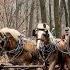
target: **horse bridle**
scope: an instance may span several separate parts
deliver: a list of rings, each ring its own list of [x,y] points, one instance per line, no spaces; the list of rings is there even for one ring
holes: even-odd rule
[[[1,46],[0,48],[2,53],[6,52],[5,51],[5,48],[7,44],[7,38],[5,34],[4,33],[1,37],[1,38],[0,42]]]
[[[46,30],[47,29],[41,29],[37,28],[36,31],[39,31],[40,30],[45,32]],[[36,40],[39,40],[43,41],[43,39],[39,38],[38,39],[36,34]],[[47,31],[48,31],[49,30],[47,30]]]

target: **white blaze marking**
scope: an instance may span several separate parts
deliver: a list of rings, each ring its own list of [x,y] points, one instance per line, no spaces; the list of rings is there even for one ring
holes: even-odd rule
[[[38,35],[37,33],[38,37],[38,39],[41,39],[42,37],[42,33],[43,35],[44,31],[38,31]],[[39,49],[41,42],[41,40],[37,40],[37,48]]]

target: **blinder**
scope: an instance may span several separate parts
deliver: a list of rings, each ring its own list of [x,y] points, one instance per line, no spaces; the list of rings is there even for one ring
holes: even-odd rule
[[[34,29],[32,32],[32,36],[36,36],[36,31]]]
[[[46,37],[49,37],[48,31],[47,29],[43,35]]]
[[[45,29],[41,29],[37,28],[36,31],[41,30],[41,31],[45,31]]]
[[[1,46],[4,46],[4,42],[6,41],[6,35],[5,34],[0,38],[0,42]]]
[[[32,36],[37,36],[36,31],[42,30],[40,31],[45,31],[45,29],[41,29],[37,28],[37,29],[32,31]]]
[[[0,39],[0,57],[2,55],[5,50],[5,48],[7,44],[7,38],[5,34],[3,34],[3,35]]]
[[[48,34],[48,30],[46,30],[45,33]]]

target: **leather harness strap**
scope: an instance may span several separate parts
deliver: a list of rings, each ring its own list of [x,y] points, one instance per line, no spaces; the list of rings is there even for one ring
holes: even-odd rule
[[[12,53],[15,57],[16,53],[18,55],[23,49],[24,44],[22,44],[21,40],[22,42],[22,38],[19,37],[19,39],[16,43],[16,48],[12,50],[8,51],[5,52],[11,55]]]

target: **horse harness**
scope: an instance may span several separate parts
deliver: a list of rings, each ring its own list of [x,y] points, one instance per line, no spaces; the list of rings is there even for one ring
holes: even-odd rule
[[[24,41],[22,36],[19,36],[19,39],[16,43],[16,48],[12,50],[8,51],[7,51],[4,49],[3,53],[8,53],[6,54],[12,57],[11,61],[12,60],[17,57],[20,56],[24,49],[23,47],[24,45],[23,41],[24,43]],[[4,45],[5,45],[8,43],[6,42]],[[4,46],[4,47],[5,47],[6,46]]]
[[[70,56],[70,47],[67,46],[64,50],[61,50],[57,44],[58,43],[60,42],[61,41],[57,42],[56,42],[55,46],[56,44],[56,49],[62,53]]]
[[[40,51],[39,49],[40,55],[41,55],[43,59],[47,59],[46,58],[49,54],[54,52],[56,50],[56,46],[54,44],[50,43],[50,44],[45,45],[42,47],[40,47]]]

